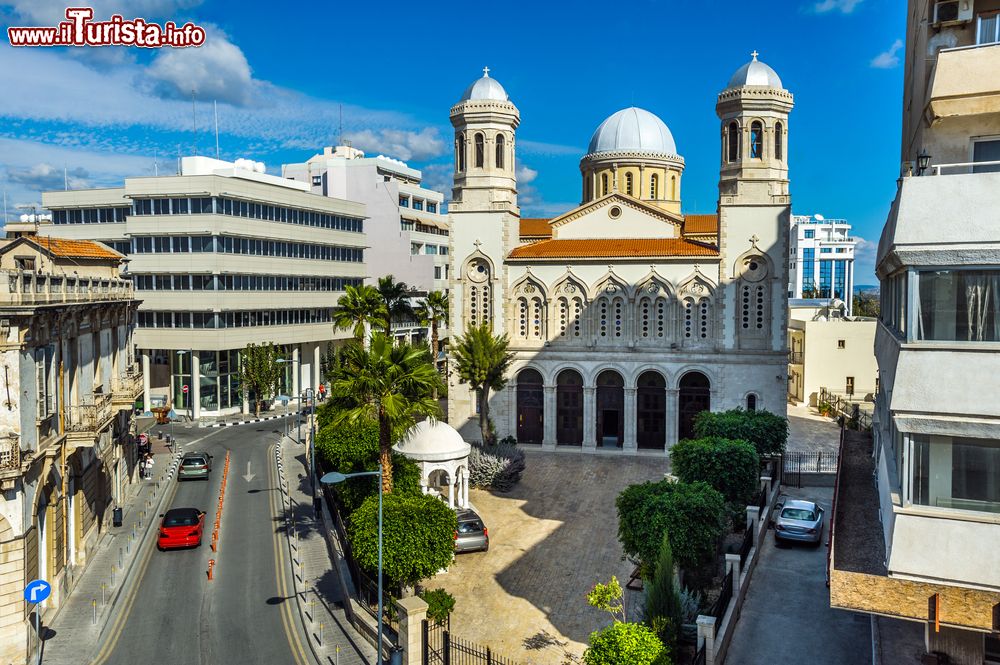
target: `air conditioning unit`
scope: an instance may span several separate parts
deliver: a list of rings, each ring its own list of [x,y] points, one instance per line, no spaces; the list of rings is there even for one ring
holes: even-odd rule
[[[973,19],[973,13],[972,0],[940,0],[934,4],[934,15],[933,20],[934,24],[940,26],[947,25],[951,25],[969,22]]]

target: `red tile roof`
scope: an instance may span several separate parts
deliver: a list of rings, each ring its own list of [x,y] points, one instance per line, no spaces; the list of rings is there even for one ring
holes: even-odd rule
[[[551,237],[553,233],[549,224],[550,219],[540,218],[521,218],[520,223],[519,232],[521,237]]]
[[[48,251],[55,256],[68,258],[104,259],[117,261],[125,257],[121,254],[100,243],[87,240],[72,240],[47,236],[24,236],[25,240],[40,248]]]
[[[718,216],[715,214],[690,214],[685,216],[684,221],[684,233],[707,234],[716,234],[718,231]]]
[[[707,244],[679,238],[653,238],[651,239],[551,239],[515,248],[509,255],[509,259],[548,258],[629,258],[697,256],[718,257],[718,248]]]

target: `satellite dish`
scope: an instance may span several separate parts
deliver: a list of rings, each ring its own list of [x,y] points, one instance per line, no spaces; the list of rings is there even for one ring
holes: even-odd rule
[[[815,220],[820,221],[824,221],[825,219],[823,215],[819,214],[815,214],[814,217]]]

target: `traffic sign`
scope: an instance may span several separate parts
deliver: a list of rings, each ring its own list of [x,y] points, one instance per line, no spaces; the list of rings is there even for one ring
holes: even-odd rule
[[[143,433],[139,435],[138,439],[140,444],[144,445],[148,443],[148,435],[144,433]]]
[[[184,384],[182,387],[182,393],[188,393],[189,388],[187,384]]]
[[[51,585],[43,580],[34,580],[25,587],[24,594],[24,599],[30,603],[41,603],[49,597],[51,590]]]

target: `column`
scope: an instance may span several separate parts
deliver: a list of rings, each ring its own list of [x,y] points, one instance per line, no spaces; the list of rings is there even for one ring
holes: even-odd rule
[[[458,478],[457,473],[452,475],[454,477],[449,478],[448,491],[448,502],[449,508],[455,509],[455,486],[458,482]]]
[[[322,379],[321,372],[321,361],[320,357],[321,355],[320,344],[316,343],[313,350],[313,379],[311,387],[316,391]]]
[[[557,442],[557,386],[544,386],[543,415],[543,447],[555,449]]]
[[[191,407],[192,420],[198,420],[200,416],[200,356],[199,352],[191,350],[191,384],[189,387],[189,395]]]
[[[399,615],[399,643],[403,651],[403,665],[421,665],[424,661],[422,638],[422,624],[425,619],[428,607],[427,603],[417,596],[403,598],[395,601]]]
[[[706,665],[715,665],[715,626],[716,620],[714,616],[700,615],[696,618],[697,630],[697,648],[705,647]]]
[[[462,508],[469,508],[469,473],[468,468],[462,468]]]
[[[292,375],[292,398],[298,403],[300,392],[301,366],[300,361],[300,350],[299,345],[294,345],[292,351],[292,366],[293,370]]]
[[[150,396],[150,355],[148,350],[143,350],[141,353],[141,358],[143,378],[143,406],[144,412],[149,412],[151,407]]]
[[[624,430],[623,451],[631,453],[635,453],[637,450],[637,387],[624,387]]]
[[[679,417],[679,389],[673,388],[666,388],[666,421],[665,426],[666,442],[666,446],[668,450],[678,441]]]
[[[504,434],[500,431],[497,432],[497,440],[501,439],[508,435],[517,438],[518,434],[517,392],[516,380],[511,380],[506,387],[506,395],[504,396],[498,391],[496,394],[498,402],[501,397],[506,397],[507,406],[508,434]]]
[[[596,449],[596,386],[584,386],[584,405],[583,426],[584,430],[583,443],[583,448],[592,450]]]

